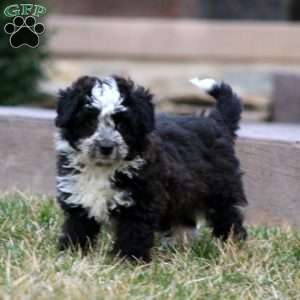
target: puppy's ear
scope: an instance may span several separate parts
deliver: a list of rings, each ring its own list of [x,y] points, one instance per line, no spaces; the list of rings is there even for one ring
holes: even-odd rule
[[[96,77],[83,76],[73,83],[71,87],[69,87],[64,90],[60,90],[58,100],[57,107],[56,112],[57,110],[57,116],[55,120],[55,125],[60,128],[67,127],[74,115],[75,116],[79,109],[81,105],[85,102],[85,98],[87,95],[90,96],[91,90],[96,81]]]
[[[136,105],[135,106],[135,110],[138,115],[138,121],[140,124],[141,128],[144,132],[145,134],[149,133],[153,131],[155,126],[154,113],[154,106],[152,102],[153,95],[146,89],[140,86],[137,87],[137,88],[133,90],[130,96],[131,96]]]
[[[56,112],[57,110],[57,116],[55,120],[55,125],[60,128],[65,127],[68,125],[76,111],[79,105],[80,99],[76,94],[74,88],[70,87],[68,89],[62,90],[59,91],[59,95]]]
[[[149,90],[141,86],[136,86],[132,80],[121,78],[123,77],[114,76],[115,79],[118,85],[119,90],[124,98],[124,105],[130,108],[130,109],[136,117],[136,121],[137,125],[140,129],[145,134],[149,133],[154,130],[155,125],[154,116],[154,106],[152,102],[153,95],[151,94]]]

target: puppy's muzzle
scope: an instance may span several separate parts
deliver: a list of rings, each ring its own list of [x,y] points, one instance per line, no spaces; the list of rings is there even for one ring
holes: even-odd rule
[[[106,156],[111,154],[112,153],[114,148],[114,144],[110,141],[105,141],[107,140],[101,142],[100,141],[98,146],[102,155]]]
[[[102,140],[95,140],[91,148],[90,153],[91,158],[96,159],[100,158],[103,159],[107,159],[111,158],[115,148],[115,144],[113,141],[106,139]]]

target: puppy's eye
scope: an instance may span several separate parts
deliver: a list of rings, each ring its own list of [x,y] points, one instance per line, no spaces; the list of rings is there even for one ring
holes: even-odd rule
[[[83,108],[83,112],[87,114],[97,115],[100,112],[99,109],[95,107],[90,104],[85,104]]]
[[[123,129],[124,127],[124,125],[120,122],[116,124],[116,129],[119,131]]]
[[[78,134],[82,137],[86,137],[92,135],[95,131],[97,127],[97,119],[95,118],[86,118],[86,117],[82,119],[81,122],[77,123],[77,130]]]
[[[127,128],[130,122],[130,117],[128,113],[124,112],[120,112],[113,115],[113,118],[115,125],[116,130],[121,131],[125,131]]]
[[[86,125],[90,128],[92,128],[96,127],[97,123],[97,120],[93,119],[89,119],[86,121]]]

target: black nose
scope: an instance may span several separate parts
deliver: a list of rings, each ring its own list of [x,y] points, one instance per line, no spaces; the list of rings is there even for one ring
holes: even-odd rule
[[[109,145],[104,145],[100,146],[100,148],[101,154],[105,155],[109,155],[111,154],[113,150],[113,146]]]

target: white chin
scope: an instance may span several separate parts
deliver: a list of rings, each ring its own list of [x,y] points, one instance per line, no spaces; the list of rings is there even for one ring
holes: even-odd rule
[[[114,163],[115,163],[116,160],[113,158],[109,158],[110,157],[106,158],[100,158],[96,160],[95,159],[95,163],[97,166],[110,165]]]

